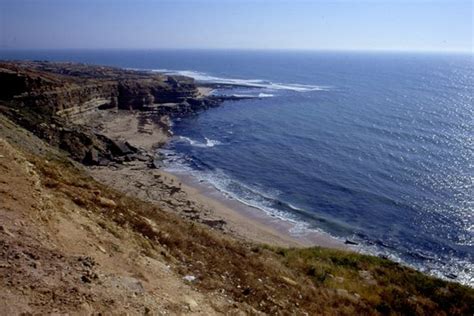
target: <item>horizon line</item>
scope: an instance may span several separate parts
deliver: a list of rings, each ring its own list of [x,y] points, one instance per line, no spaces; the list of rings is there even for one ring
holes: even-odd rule
[[[181,48],[165,47],[129,48],[113,47],[103,48],[92,48],[88,47],[84,48],[73,47],[67,48],[22,48],[0,47],[0,51],[75,51],[108,51],[142,51],[146,50],[153,51],[165,50],[172,51],[282,51],[305,52],[373,52],[388,53],[392,52],[397,53],[441,53],[474,54],[474,49],[469,50],[447,49],[442,50],[430,49],[409,49],[395,48],[391,49],[387,48],[372,48],[362,49],[356,48],[352,49],[348,48],[221,48],[204,48],[200,47],[190,48]]]

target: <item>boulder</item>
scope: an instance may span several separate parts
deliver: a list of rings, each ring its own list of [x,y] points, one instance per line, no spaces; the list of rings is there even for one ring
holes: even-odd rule
[[[99,155],[98,151],[94,148],[91,148],[87,153],[83,161],[84,164],[89,165],[96,165],[100,163]]]
[[[110,140],[110,148],[113,155],[122,156],[135,153],[137,149],[133,147],[127,142],[118,141]]]

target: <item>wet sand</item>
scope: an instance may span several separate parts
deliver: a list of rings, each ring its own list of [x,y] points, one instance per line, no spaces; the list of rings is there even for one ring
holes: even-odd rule
[[[345,249],[349,248],[343,242],[323,232],[316,231],[294,232],[295,223],[272,216],[257,208],[249,206],[237,200],[229,198],[215,188],[210,184],[198,180],[188,175],[171,173],[185,185],[188,192],[192,192],[195,199],[215,210],[216,215],[221,216],[227,223],[232,232],[241,237],[254,241],[261,242],[273,245],[298,246],[321,246],[331,248]]]

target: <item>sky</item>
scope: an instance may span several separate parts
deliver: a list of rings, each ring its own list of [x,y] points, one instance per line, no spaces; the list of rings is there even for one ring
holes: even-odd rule
[[[473,51],[473,0],[275,0],[0,0],[0,49],[152,49],[165,48],[188,49],[291,49],[314,50],[392,50],[415,51]]]

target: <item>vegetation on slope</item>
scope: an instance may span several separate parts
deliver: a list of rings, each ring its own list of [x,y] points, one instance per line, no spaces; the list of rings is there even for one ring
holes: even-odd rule
[[[340,251],[317,248],[299,249],[283,249],[240,242],[208,228],[160,210],[156,206],[125,195],[96,182],[66,159],[44,159],[32,156],[31,160],[38,170],[45,185],[56,192],[67,197],[83,208],[101,215],[101,227],[120,237],[120,229],[127,229],[134,233],[141,246],[140,251],[148,256],[167,261],[180,275],[191,275],[197,277],[193,285],[202,291],[221,295],[250,306],[254,312],[285,314],[298,314],[304,312],[311,314],[353,314],[473,315],[474,311],[474,289],[430,277],[390,261],[374,257]]]

